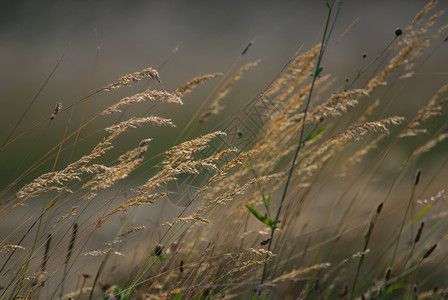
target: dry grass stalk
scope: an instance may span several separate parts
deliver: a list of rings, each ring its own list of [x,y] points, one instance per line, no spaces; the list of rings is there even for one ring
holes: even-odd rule
[[[255,266],[262,265],[268,262],[274,258],[275,254],[270,251],[261,248],[259,249],[250,248],[244,252],[248,254],[252,254],[264,256],[266,255],[266,258],[262,260],[251,260],[240,262],[240,266],[231,269],[226,275],[226,276],[232,273],[239,272],[243,271],[249,268],[251,268]]]
[[[137,118],[133,117],[130,119],[109,127],[105,129],[107,131],[111,133],[118,131],[122,129],[132,128],[136,128],[137,125],[140,125],[146,123],[150,123],[153,125],[164,126],[168,126],[175,127],[174,123],[169,119],[167,119],[155,116],[149,116],[151,117],[147,117]]]
[[[146,229],[146,226],[140,226],[136,227],[133,227],[129,229],[120,235],[122,237],[124,237],[135,232],[136,232]]]
[[[448,102],[448,98],[438,103],[433,104],[429,104],[424,107],[420,109],[415,118],[410,122],[407,127],[400,135],[400,137],[415,136],[422,133],[427,133],[427,129],[415,129],[415,127],[419,126],[422,122],[429,118],[433,116],[441,115],[442,110]]]
[[[87,252],[80,254],[83,256],[101,256],[109,253],[114,255],[121,256],[125,256],[124,254],[118,251],[112,251],[112,248],[110,247],[102,250],[95,250]]]
[[[173,152],[171,150],[167,152],[176,159],[163,161],[164,165],[162,170],[144,184],[138,188],[138,193],[144,198],[146,193],[148,193],[154,188],[161,185],[161,184],[176,180],[176,176],[182,174],[199,174],[199,171],[205,167],[209,168],[213,165],[213,170],[217,168],[211,163],[230,153],[236,152],[236,149],[227,149],[212,155],[213,156],[198,160],[191,160],[192,153],[178,149]],[[194,150],[192,148],[188,150]],[[202,148],[203,146],[198,147]]]
[[[113,215],[121,211],[123,211],[135,206],[138,206],[152,203],[157,199],[165,197],[168,193],[157,193],[153,194],[139,195],[129,199],[124,202],[111,212],[107,214],[107,215],[103,217],[104,220]]]
[[[436,102],[439,97],[448,90],[448,84],[443,85],[436,93],[428,102],[425,106],[418,111],[416,115],[408,124],[406,128],[400,135],[400,137],[413,136],[422,133],[427,133],[426,129],[415,129],[415,127],[419,126],[422,122],[431,117],[434,116],[440,115],[444,106],[448,103],[448,98],[438,102]]]
[[[330,267],[332,265],[329,263],[320,263],[322,264],[317,264],[309,267],[297,269],[295,269],[289,272],[277,277],[272,280],[272,283],[277,283],[283,281],[285,281],[298,280],[297,276],[307,273],[314,270],[326,269]]]
[[[199,195],[204,193],[206,191],[210,190],[212,184],[213,184],[225,178],[226,178],[227,173],[226,172],[230,169],[240,164],[244,161],[249,159],[259,152],[259,151],[254,150],[250,150],[250,151],[240,153],[228,163],[218,170],[216,174],[211,177],[205,185],[204,185],[196,192],[195,197],[199,196]],[[216,195],[216,193],[221,189],[215,189],[215,187],[211,193]],[[207,198],[210,198],[210,195],[208,195]]]
[[[428,21],[423,28],[421,28],[413,38],[409,41],[407,46],[400,51],[394,58],[392,58],[386,67],[376,76],[370,80],[366,86],[366,90],[369,94],[377,87],[385,84],[385,79],[394,71],[405,63],[413,51],[421,45],[421,38],[428,30],[428,29],[434,25],[434,21],[441,16],[442,12],[439,12],[431,17]]]
[[[186,223],[190,221],[197,221],[206,224],[210,224],[210,220],[206,219],[202,217],[197,213],[194,214],[190,216],[186,217],[175,218],[169,222],[162,223],[164,224],[161,225],[165,225],[172,226],[177,223],[182,222]]]
[[[54,111],[51,116],[50,119],[51,120],[53,120],[62,108],[62,102],[61,104],[60,102],[56,104]]]
[[[90,200],[93,199],[97,194],[98,191],[106,189],[110,187],[119,180],[126,178],[132,171],[140,165],[142,158],[138,158],[132,161],[122,162],[115,166],[106,168],[104,173],[99,174],[95,175],[93,179],[83,186],[83,189],[89,186],[91,186],[89,194],[86,199]]]
[[[237,81],[241,79],[243,73],[249,69],[258,65],[259,61],[251,62],[245,65],[238,70],[223,86],[218,92],[217,95],[209,106],[206,112],[203,113],[199,120],[200,124],[204,123],[210,116],[218,114],[224,107],[219,105],[219,101],[226,96],[229,92],[232,85]]]
[[[354,154],[342,164],[338,172],[334,173],[337,175],[341,177],[343,177],[347,175],[349,169],[355,165],[356,164],[361,162],[362,158],[372,150],[375,149],[378,144],[385,136],[386,135],[381,135],[377,137],[367,145],[366,145],[361,149]]]
[[[345,263],[349,262],[354,259],[359,258],[370,253],[370,249],[365,249],[367,250],[355,253],[351,256],[343,261],[343,263]]]
[[[318,52],[312,52],[312,56],[307,57],[308,60],[304,62],[303,66],[301,68],[297,69],[297,73],[292,74],[291,78],[279,92],[275,99],[275,102],[278,103],[282,102],[289,96],[294,93],[294,92],[300,85],[306,81],[310,81],[312,79],[309,75],[312,71],[314,67],[314,62],[317,56]]]
[[[135,169],[139,166],[143,159],[141,154],[146,152],[148,146],[145,144],[144,146],[140,146],[125,153],[118,158],[119,163],[117,165],[109,167],[104,166],[100,166],[95,170],[91,170],[92,174],[93,172],[98,173],[90,181],[83,185],[83,189],[90,187],[90,191],[87,197],[88,201],[92,199],[96,196],[98,191],[106,189],[113,185],[117,181],[125,178]],[[98,172],[102,171],[102,173]]]
[[[117,103],[104,110],[100,115],[104,115],[113,113],[117,112],[121,112],[119,108],[122,106],[127,106],[132,104],[146,101],[151,100],[159,99],[159,101],[169,103],[183,104],[183,103],[180,97],[176,96],[165,91],[148,90],[149,89],[141,93],[136,94],[132,96],[123,98]]]
[[[448,138],[448,133],[443,133],[445,134],[440,134],[436,137],[430,140],[426,143],[420,147],[418,148],[411,154],[410,159],[414,159],[424,153],[429,151],[433,148],[439,143]]]
[[[169,158],[163,162],[164,166],[162,170],[137,189],[137,195],[127,200],[111,212],[104,217],[104,219],[120,211],[126,210],[130,207],[150,203],[159,198],[166,196],[168,193],[163,193],[149,194],[154,188],[170,181],[176,180],[176,176],[184,173],[197,174],[200,172],[196,169],[207,167],[215,169],[217,168],[211,162],[218,160],[223,156],[237,151],[236,149],[227,149],[212,155],[203,159],[196,160],[192,160],[192,154],[199,149],[203,149],[205,144],[209,142],[212,138],[224,134],[221,132],[215,132],[196,139],[185,142],[172,148],[165,153]]]
[[[213,73],[215,74],[210,74],[199,76],[196,77],[189,81],[185,84],[179,87],[173,94],[174,95],[178,97],[181,97],[186,95],[190,93],[193,88],[197,85],[206,81],[223,75],[222,73]]]
[[[63,216],[62,216],[56,220],[55,224],[56,224],[62,221],[72,217],[72,216],[76,215],[76,212],[78,208],[78,206],[73,206],[70,211],[70,212]]]
[[[139,72],[137,72],[130,74],[125,75],[121,77],[116,81],[114,83],[110,84],[103,88],[103,90],[110,91],[117,89],[123,86],[127,86],[134,82],[140,81],[142,79],[146,77],[149,77],[161,83],[161,81],[158,72],[154,69],[150,68],[146,68]]]
[[[410,24],[407,26],[405,31],[408,32],[412,29],[412,27],[416,25],[420,20],[424,14],[425,14],[437,4],[438,0],[431,0],[418,12]]]
[[[85,294],[91,291],[92,288],[90,287],[84,287],[80,289],[79,289],[76,291],[63,295],[62,299],[76,299],[74,298],[82,294]]]
[[[92,173],[102,168],[108,168],[101,165],[86,166],[88,163],[94,159],[99,157],[112,148],[111,142],[132,125],[132,122],[123,122],[121,127],[120,126],[94,148],[91,153],[82,157],[77,161],[70,164],[61,171],[45,173],[20,189],[15,195],[23,201],[36,196],[42,192],[52,191],[65,192],[72,192],[65,183],[74,180],[81,181],[81,173]]]
[[[373,113],[377,107],[378,107],[380,103],[379,99],[376,99],[373,104],[372,104],[368,107],[364,113],[356,122],[356,124],[360,124],[366,122]]]
[[[368,122],[357,125],[353,125],[348,128],[342,133],[332,138],[344,143],[348,141],[355,140],[359,140],[363,136],[370,132],[382,132],[388,134],[389,132],[386,126],[389,125],[398,125],[402,123],[405,119],[402,117],[395,116],[378,121],[374,122]]]
[[[1,248],[0,249],[0,253],[7,251],[18,249],[24,250],[26,249],[22,246],[18,245],[6,245]]]
[[[418,50],[410,57],[408,66],[411,66],[413,62],[414,63],[417,58],[421,56],[424,51],[430,46],[431,42],[438,38],[444,31],[448,29],[448,24],[439,28],[437,32],[435,33],[430,37],[424,40],[424,41],[420,46]]]
[[[327,100],[327,102],[319,106],[313,111],[309,117],[310,121],[313,120],[317,125],[321,123],[329,117],[339,116],[343,113],[347,112],[347,107],[352,107],[358,103],[357,101],[360,97],[364,96],[368,96],[367,92],[362,89],[356,89],[348,91],[333,95]]]
[[[404,121],[404,118],[395,116],[375,122],[368,122],[351,126],[341,133],[322,143],[318,148],[311,152],[303,161],[297,169],[296,174],[302,177],[304,173],[309,178],[313,176],[315,172],[321,169],[327,161],[343,148],[349,141],[357,141],[370,132],[382,132],[388,135],[389,131],[386,126],[392,124],[397,125]],[[359,152],[357,157],[350,162],[353,163],[361,156],[366,153]],[[372,148],[373,148],[375,144],[371,144]]]
[[[291,63],[288,67],[271,85],[266,92],[266,96],[271,96],[275,94],[287,83],[295,76],[300,72],[303,73],[303,68],[301,68],[305,63],[306,65],[305,69],[309,70],[309,63],[313,61],[317,56],[319,52],[320,48],[320,44],[315,45],[315,46],[305,53],[296,57]]]
[[[235,197],[235,196],[244,194],[252,185],[262,182],[267,181],[274,178],[278,178],[281,174],[271,174],[273,175],[263,176],[256,178],[251,179],[251,180],[243,185],[224,193],[216,198],[202,205],[200,209],[196,212],[199,214],[204,212],[210,207],[213,205],[226,203],[224,202],[231,200]]]
[[[287,156],[291,153],[284,150],[284,145],[290,142],[286,137],[290,137],[294,135],[300,127],[302,125],[300,121],[303,116],[303,112],[299,114],[296,113],[299,109],[311,88],[311,83],[302,88],[287,100],[289,101],[285,104],[277,103],[277,107],[280,108],[278,112],[272,114],[268,120],[263,131],[263,135],[258,139],[257,143],[253,148],[260,151],[262,155],[269,157],[274,153],[278,156],[274,159],[271,159],[261,166],[262,168],[260,172],[264,170],[269,170],[283,157]],[[324,82],[328,80],[329,76],[323,76],[316,81],[315,88],[317,88]]]

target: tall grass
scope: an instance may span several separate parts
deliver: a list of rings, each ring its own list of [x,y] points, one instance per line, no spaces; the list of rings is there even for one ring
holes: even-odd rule
[[[352,79],[334,79],[322,66],[322,59],[333,59],[325,50],[332,37],[343,1],[327,2],[328,14],[320,43],[293,56],[267,87],[238,113],[225,119],[214,130],[206,131],[206,125],[221,116],[234,84],[246,75],[247,70],[258,67],[259,62],[240,63],[254,45],[251,41],[226,72],[196,76],[173,91],[164,91],[159,71],[167,61],[157,68],[147,68],[124,76],[70,105],[58,102],[48,116],[24,132],[17,132],[28,107],[6,137],[0,150],[12,149],[30,134],[59,120],[71,121],[74,107],[85,103],[97,93],[111,93],[130,85],[143,85],[142,90],[102,109],[89,119],[84,110],[79,126],[70,132],[68,124],[60,140],[1,191],[0,215],[3,226],[11,229],[1,237],[1,299],[8,299],[296,299],[443,299],[448,293],[448,271],[445,266],[447,229],[445,202],[448,195],[446,153],[427,160],[428,152],[442,149],[448,136],[446,111],[448,83],[433,91],[426,91],[429,99],[406,99],[398,101],[419,101],[421,107],[410,118],[391,113],[391,104],[400,98],[401,91],[423,88],[410,86],[407,81],[432,55],[446,40],[447,25],[436,25],[442,12],[435,12],[436,1],[429,1],[406,28],[390,30],[391,41],[372,59],[362,53],[362,63]],[[187,105],[183,101],[198,85],[213,85],[212,91],[164,152],[156,153],[151,149],[159,142],[150,135],[161,126],[175,127],[176,120],[152,114],[156,106],[166,105],[178,110]],[[105,122],[115,115],[119,120],[110,123],[91,150],[76,157],[85,130],[99,121]],[[122,135],[130,135],[138,127],[150,127],[147,136],[133,135],[134,144],[123,144]],[[123,112],[130,106],[142,107],[142,113],[123,121]],[[63,166],[62,155],[71,161]],[[123,152],[116,151],[117,146],[128,148]],[[41,174],[30,181],[29,175]]]

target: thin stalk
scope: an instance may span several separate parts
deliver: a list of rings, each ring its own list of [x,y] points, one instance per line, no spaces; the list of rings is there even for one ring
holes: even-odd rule
[[[378,216],[381,212],[383,205],[381,202],[377,208],[376,212],[370,223],[368,231],[365,237],[365,241],[364,246],[362,251],[365,252],[368,248],[368,247],[372,234],[375,224],[378,218]],[[361,268],[365,256],[363,255],[360,259],[358,264],[356,273],[354,278],[354,282],[351,290],[349,299],[353,299],[354,297],[354,293],[356,288],[357,282]]]
[[[397,238],[396,244],[394,250],[391,261],[390,266],[394,266],[393,265],[395,259],[399,244],[400,239],[404,226],[406,222],[407,217],[411,204],[413,201],[415,192],[416,184],[413,184],[411,193],[406,209],[405,213],[403,217],[402,221]]]
[[[332,5],[327,5],[328,9],[328,13],[319,54],[316,65],[315,70],[312,81],[311,86],[307,99],[301,126],[299,142],[294,155],[285,185],[278,210],[276,216],[275,221],[278,221],[287,192],[291,178],[293,173],[296,160],[304,142],[303,140],[305,128],[305,122],[307,114],[311,100],[313,89],[317,78],[322,69],[321,64],[325,50],[325,46],[328,41],[327,34],[328,28],[330,24],[330,20],[332,12],[332,8],[335,2],[333,2]],[[260,298],[264,281],[266,276],[267,266],[266,262],[263,267],[263,271],[260,282],[260,286],[258,290],[258,298]],[[270,239],[268,247],[268,251],[272,250],[271,249],[275,230],[273,227],[271,230]],[[341,8],[341,0],[339,3],[338,12]],[[335,17],[333,24],[337,21]]]
[[[7,137],[3,143],[1,147],[2,148],[6,145],[7,145],[9,140],[15,132],[18,127],[29,110],[41,93],[55,73],[62,61],[69,48],[70,44],[69,43],[66,47],[66,48],[56,64],[40,88],[31,101],[25,109],[8,136]]]

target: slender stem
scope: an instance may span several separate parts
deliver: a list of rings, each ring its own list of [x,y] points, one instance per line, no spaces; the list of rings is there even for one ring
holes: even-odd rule
[[[299,153],[301,149],[304,144],[303,137],[304,137],[305,125],[307,114],[311,100],[313,89],[317,78],[322,69],[321,64],[325,50],[326,45],[328,42],[327,32],[329,27],[333,4],[329,8],[324,31],[321,45],[312,81],[309,93],[306,102],[304,113],[302,120],[302,126],[301,126],[299,142],[293,157],[283,192],[277,212],[276,216],[275,221],[278,221],[287,192],[289,185],[294,169],[295,164]],[[260,286],[258,290],[258,298],[260,298],[264,281],[266,276],[267,267],[267,263],[264,263],[263,271],[260,282]],[[272,228],[271,231],[270,238],[268,246],[268,251],[270,251],[272,246],[273,237],[274,237],[275,228]],[[338,13],[341,8],[342,0],[339,2]],[[335,17],[333,23],[332,30],[336,21]]]

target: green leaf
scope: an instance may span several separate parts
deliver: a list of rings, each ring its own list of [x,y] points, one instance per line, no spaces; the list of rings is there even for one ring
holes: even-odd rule
[[[120,299],[128,299],[129,297],[130,292],[129,291],[128,289],[124,289],[120,294]]]
[[[62,195],[58,195],[50,204],[48,208],[48,209],[52,207],[53,205],[54,207],[54,205],[61,196]]]
[[[269,193],[268,198],[267,198],[265,206],[268,207],[269,207],[270,202],[271,198],[271,193]]]
[[[179,292],[175,294],[170,296],[170,300],[177,300],[181,299],[181,292]]]
[[[321,128],[317,130],[309,135],[304,141],[309,141],[313,139],[318,135],[325,130],[325,128]],[[298,142],[301,143],[303,142],[299,139]]]
[[[252,212],[253,215],[262,222],[266,224],[267,220],[268,219],[266,215],[264,216],[263,216],[255,209],[249,205],[246,204],[245,206],[248,208],[250,212]]]
[[[258,219],[263,223],[269,226],[273,229],[277,228],[276,225],[277,224],[281,222],[279,221],[273,221],[268,218],[266,214],[263,216],[255,209],[253,208],[249,205],[245,205],[252,213]]]
[[[309,141],[313,139],[318,135],[325,130],[325,128],[321,128],[316,131],[310,134],[305,140],[305,141]]]
[[[331,10],[331,7],[329,3],[327,1],[326,6],[329,10]]]

